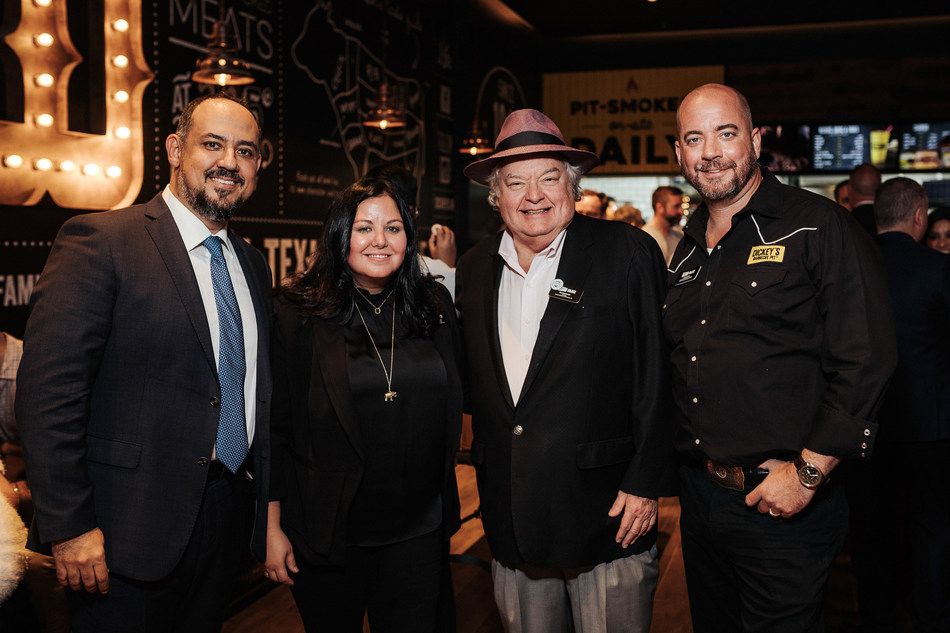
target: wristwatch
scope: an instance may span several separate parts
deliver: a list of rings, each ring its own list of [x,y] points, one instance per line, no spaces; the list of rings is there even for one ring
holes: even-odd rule
[[[801,454],[795,457],[793,463],[797,471],[800,483],[806,488],[813,490],[819,487],[825,481],[825,477],[820,468],[815,465],[805,461]]]

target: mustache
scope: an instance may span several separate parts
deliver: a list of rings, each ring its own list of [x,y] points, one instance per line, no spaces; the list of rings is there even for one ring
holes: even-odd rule
[[[206,171],[204,175],[206,179],[213,178],[225,178],[234,180],[240,184],[244,185],[245,180],[237,171],[233,171],[222,168],[217,168]]]
[[[696,171],[704,172],[724,170],[734,168],[737,166],[735,162],[717,161],[712,161],[696,167]]]

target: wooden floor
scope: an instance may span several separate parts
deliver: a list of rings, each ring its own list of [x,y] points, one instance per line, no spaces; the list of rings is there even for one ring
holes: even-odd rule
[[[679,506],[676,498],[661,498],[659,520],[660,573],[655,598],[651,632],[656,633],[692,633],[686,590],[679,534]],[[475,563],[453,560],[452,569],[459,633],[503,633],[493,600],[490,573]],[[223,633],[304,633],[290,590],[279,585],[228,620],[223,629]],[[828,605],[826,610],[827,630],[832,633],[855,631],[857,626],[854,585],[847,554],[838,557],[829,585]],[[474,561],[490,561],[490,555],[483,536],[481,520],[476,517],[467,520],[452,540],[451,553],[464,555]],[[477,512],[478,500],[473,467],[460,464],[457,469],[463,518]]]

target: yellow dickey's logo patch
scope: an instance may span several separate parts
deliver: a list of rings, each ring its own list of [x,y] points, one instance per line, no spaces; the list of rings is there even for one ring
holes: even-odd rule
[[[765,262],[782,262],[784,258],[785,246],[767,246],[763,245],[752,248],[747,264],[750,265]]]

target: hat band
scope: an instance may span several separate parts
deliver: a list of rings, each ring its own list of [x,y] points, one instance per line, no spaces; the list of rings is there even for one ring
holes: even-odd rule
[[[532,131],[526,131],[514,134],[496,144],[495,149],[495,153],[515,148],[534,145],[559,145],[567,147],[562,139],[554,135],[542,132]]]

